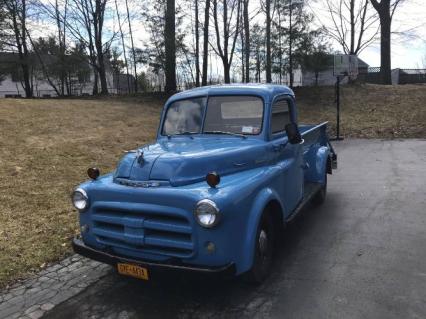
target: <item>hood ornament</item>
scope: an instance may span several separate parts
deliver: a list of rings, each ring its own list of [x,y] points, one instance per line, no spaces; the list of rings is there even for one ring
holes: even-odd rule
[[[132,150],[124,151],[124,153],[136,153],[136,158],[138,163],[141,164],[144,162],[144,157],[143,159],[144,152],[139,149],[136,149]]]
[[[137,161],[140,165],[141,164],[144,162],[143,154],[144,156],[143,150],[142,152],[139,148],[136,152]]]

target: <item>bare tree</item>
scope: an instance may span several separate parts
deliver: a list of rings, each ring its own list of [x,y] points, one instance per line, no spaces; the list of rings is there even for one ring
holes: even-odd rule
[[[207,84],[207,78],[208,62],[208,58],[209,30],[210,4],[210,0],[206,0],[205,3],[204,21],[203,34],[203,55],[202,76],[202,86],[206,86]]]
[[[216,46],[212,46],[213,49],[220,58],[222,62],[224,70],[224,79],[225,83],[230,83],[230,70],[235,50],[237,38],[239,34],[240,22],[241,0],[222,0],[220,4],[222,11],[222,29],[219,25],[219,9],[218,0],[213,0],[213,16],[216,39]],[[236,23],[232,24],[233,20]]]
[[[265,2],[266,24],[266,66],[265,64],[266,71],[266,82],[271,84],[272,80],[272,70],[271,49],[271,19],[272,21],[271,14],[271,0],[266,0]]]
[[[195,13],[194,11],[195,17],[195,70],[196,68],[195,83],[196,87],[200,87],[200,75],[199,54],[199,13],[198,0],[195,0]]]
[[[97,64],[99,75],[101,87],[101,94],[108,94],[108,87],[106,79],[106,73],[104,57],[104,50],[102,38],[103,36],[103,29],[105,10],[107,0],[94,0],[94,8],[92,5],[91,11],[94,30],[94,40],[97,53]],[[88,2],[93,5],[92,1]],[[88,0],[81,0],[86,1]]]
[[[134,83],[135,91],[136,93],[138,90],[138,84],[137,65],[136,53],[135,49],[133,35],[131,20],[130,15],[128,3],[128,0],[125,0],[126,9],[127,13],[127,17],[129,30],[131,42],[132,53],[134,72],[135,79]]]
[[[29,98],[33,97],[33,88],[30,77],[31,77],[29,61],[29,48],[27,34],[27,4],[26,0],[4,0],[6,26],[12,31],[14,41],[9,43],[12,48],[17,50],[19,59],[19,65],[22,72],[22,82],[26,97]]]
[[[103,37],[104,33],[104,22],[107,0],[70,0],[70,10],[72,10],[68,19],[64,20],[71,34],[80,42],[85,44],[89,52],[89,59],[94,71],[94,81],[93,94],[98,94],[98,81],[100,82],[101,88],[101,94],[108,94],[108,86],[106,77],[105,56],[105,52],[107,52],[112,41],[115,36],[114,34],[109,41],[104,41]]]
[[[126,48],[124,40],[124,36],[122,28],[121,19],[117,0],[115,0],[115,4],[117,17],[118,21],[119,28],[121,39],[123,54],[124,62],[126,70],[127,80],[127,85],[128,93],[130,93],[130,84],[129,69],[127,57],[126,52]]]
[[[346,54],[350,54],[357,55],[375,40],[379,30],[377,26],[378,16],[370,9],[369,0],[325,0],[325,4],[332,23],[328,27],[324,27],[324,29],[331,38],[338,42]]]
[[[250,80],[250,30],[249,9],[249,0],[243,0],[243,13],[244,35],[244,43],[245,75],[245,82],[249,82]]]
[[[55,19],[57,30],[57,35],[59,46],[59,56],[61,68],[60,73],[60,91],[61,95],[65,95],[65,87],[69,88],[66,82],[66,72],[64,72],[65,67],[66,43],[66,24],[62,21],[60,12],[61,10],[59,1],[55,0]],[[65,22],[67,18],[68,0],[64,0],[63,4],[63,13]],[[72,92],[68,92],[69,95]]]
[[[172,93],[176,91],[176,46],[175,23],[175,0],[167,0],[166,4],[165,21],[165,70],[166,84],[165,89],[166,93]]]
[[[379,3],[378,0],[370,0],[373,6],[377,12],[379,16],[380,22],[380,26],[381,58],[381,69],[380,69],[382,84],[392,84],[391,71],[391,25],[393,16],[398,5],[404,1],[402,0],[381,0]]]
[[[54,38],[58,45],[58,49],[54,54],[58,59],[59,63],[57,65],[58,69],[57,72],[59,77],[58,90],[57,94],[64,97],[66,89],[67,94],[71,94],[71,90],[69,80],[67,77],[67,69],[68,67],[66,59],[67,51],[67,26],[66,22],[68,17],[68,8],[69,0],[54,0],[54,2],[46,1],[37,1],[32,2],[39,8],[38,13],[47,14],[48,18],[50,18],[56,27],[56,34]],[[54,89],[56,92],[56,88],[51,85]],[[39,63],[43,64],[43,60]],[[29,33],[28,36],[30,38]]]

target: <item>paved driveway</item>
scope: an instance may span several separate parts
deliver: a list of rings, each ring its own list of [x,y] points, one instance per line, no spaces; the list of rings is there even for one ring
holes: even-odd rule
[[[107,269],[104,276],[74,296],[46,312],[46,318],[166,318],[175,317],[216,318],[253,317],[268,318],[426,318],[426,140],[387,141],[373,140],[347,140],[335,143],[339,156],[339,170],[329,178],[329,189],[327,201],[322,207],[306,209],[286,230],[273,272],[267,281],[260,287],[253,287],[236,280],[225,280],[211,279],[165,273],[161,280],[147,283],[120,277]]]

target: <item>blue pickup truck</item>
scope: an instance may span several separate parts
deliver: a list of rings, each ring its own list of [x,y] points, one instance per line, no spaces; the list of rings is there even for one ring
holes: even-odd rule
[[[245,274],[252,282],[261,282],[269,274],[277,241],[284,225],[293,218],[310,201],[320,205],[326,198],[327,177],[337,165],[337,157],[327,137],[326,123],[315,125],[298,125],[294,92],[287,87],[278,85],[248,85],[223,85],[197,88],[173,95],[164,106],[155,142],[127,152],[119,162],[114,172],[100,176],[98,168],[89,168],[88,174],[91,179],[77,187],[72,195],[72,203],[79,212],[81,234],[72,240],[75,252],[93,259],[113,265],[122,274],[148,280],[156,269],[177,269],[204,272],[231,272],[236,275]]]

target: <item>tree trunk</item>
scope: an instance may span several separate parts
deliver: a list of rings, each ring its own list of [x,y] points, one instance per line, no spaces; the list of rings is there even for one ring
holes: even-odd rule
[[[103,27],[105,8],[106,0],[95,0],[95,10],[92,14],[94,21],[94,42],[96,50],[97,68],[99,78],[101,87],[101,95],[108,95],[108,87],[106,78],[106,74],[104,58],[103,45],[102,39],[103,31]]]
[[[385,15],[380,17],[381,29],[381,71],[381,75],[382,83],[388,85],[392,84],[391,73],[391,20],[390,15]]]
[[[105,67],[103,50],[101,40],[99,39],[96,44],[97,49],[98,69],[100,83],[101,87],[101,92],[99,92],[103,95],[107,95],[108,93],[108,86],[106,78],[106,72]]]
[[[246,82],[250,82],[250,27],[248,9],[249,4],[249,0],[244,0],[244,13],[243,11],[244,19],[243,17],[244,23],[245,47],[245,80]]]
[[[231,83],[230,78],[230,65],[227,61],[223,61],[224,73],[224,82],[227,84]]]
[[[96,68],[97,67],[93,67],[94,77],[94,82],[92,91],[92,95],[97,95],[99,93],[98,84],[99,79],[98,76],[98,72]]]
[[[200,74],[199,55],[199,15],[198,4],[198,0],[195,0],[195,60],[196,76],[195,83],[196,87],[200,87]]]
[[[240,34],[241,42],[241,55],[242,53],[241,60],[241,69],[242,75],[241,82],[244,83],[246,82],[245,75],[245,42],[243,29],[242,28]]]
[[[266,82],[271,84],[272,80],[271,75],[272,71],[271,54],[271,15],[270,0],[266,0],[266,67],[265,65],[266,71]]]
[[[388,85],[392,84],[391,71],[391,24],[392,20],[390,0],[381,0],[380,4],[377,0],[370,0],[373,6],[376,10],[379,15],[380,21],[381,31],[381,67],[380,72],[382,84],[386,84]],[[396,7],[400,1],[396,1],[393,5],[392,13],[396,8]]]
[[[355,12],[355,0],[350,0],[350,52],[348,53],[352,54],[355,54]]]
[[[277,13],[278,13],[278,39],[279,57],[279,84],[282,84],[282,78],[283,72],[282,68],[283,64],[282,43],[282,25],[280,9],[279,9]]]
[[[259,84],[261,80],[261,78],[260,80],[261,66],[260,55],[259,48],[257,48],[256,55],[256,80]]]
[[[202,82],[202,86],[206,86],[207,84],[207,80],[208,60],[208,46],[209,26],[209,22],[210,4],[210,0],[206,0],[205,11],[204,23],[203,38],[203,59]]]
[[[176,92],[176,60],[175,25],[175,0],[167,0],[167,3],[165,17],[165,56],[166,60],[165,65],[165,71],[166,83],[165,90],[168,94]]]
[[[228,42],[229,38],[228,19],[228,7],[227,0],[223,0],[223,38],[224,36],[223,54],[222,59],[224,71],[224,80],[225,84],[230,83],[230,76],[229,72],[230,70],[228,62]]]

